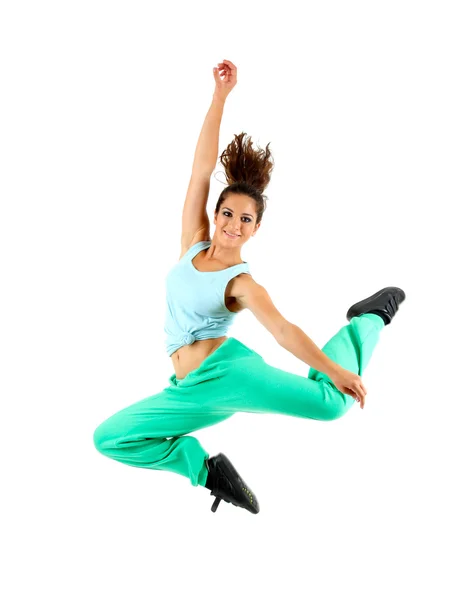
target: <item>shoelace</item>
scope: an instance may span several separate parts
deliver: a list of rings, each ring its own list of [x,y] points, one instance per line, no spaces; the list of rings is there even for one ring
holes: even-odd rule
[[[227,491],[230,495],[235,496],[233,487],[225,475],[217,468],[216,476],[213,483],[215,491]]]
[[[392,295],[389,301],[386,306],[387,311],[389,312],[392,318],[394,317],[396,312],[398,309],[398,307],[395,299]]]

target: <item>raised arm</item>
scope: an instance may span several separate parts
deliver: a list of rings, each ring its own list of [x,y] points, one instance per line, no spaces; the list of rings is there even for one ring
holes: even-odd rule
[[[215,81],[216,85],[211,104],[204,121],[195,152],[191,178],[189,184],[182,214],[182,236],[181,241],[182,251],[188,249],[198,237],[205,239],[209,236],[210,226],[206,208],[210,186],[210,178],[216,165],[219,143],[219,132],[226,98],[236,82],[236,68],[228,61],[219,64],[219,70],[214,70]],[[220,79],[220,74],[224,75],[224,80]]]
[[[203,175],[211,176],[216,165],[218,155],[219,139],[219,132],[226,98],[220,96],[214,93],[211,104],[204,121],[197,144],[195,152],[192,173]]]

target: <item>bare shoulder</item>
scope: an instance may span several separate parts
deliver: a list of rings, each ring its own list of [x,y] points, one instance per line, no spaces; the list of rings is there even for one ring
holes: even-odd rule
[[[265,292],[266,294],[264,287],[254,280],[250,273],[241,273],[233,279],[233,286],[230,294],[237,299],[235,300],[244,308],[248,308],[249,299],[257,294]]]
[[[263,286],[254,280],[250,274],[244,273],[236,277],[236,283],[233,287],[233,295],[241,309],[246,308],[250,310],[261,324],[280,342],[284,328],[288,321],[280,312],[274,304],[267,291]]]

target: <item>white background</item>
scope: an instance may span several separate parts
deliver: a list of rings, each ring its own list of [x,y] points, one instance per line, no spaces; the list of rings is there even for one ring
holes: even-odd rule
[[[1,284],[2,534],[2,597],[67,599],[194,598],[261,598],[265,595],[311,599],[475,598],[474,466],[475,444],[474,222],[469,216],[475,200],[475,23],[469,2],[239,2],[22,2],[5,1],[0,11]],[[355,405],[342,420],[322,422],[276,415],[240,414],[195,434],[210,455],[224,451],[258,497],[262,511],[256,516],[225,502],[212,514],[209,491],[174,473],[129,467],[98,454],[92,442],[94,428],[115,412],[163,389],[174,371],[164,345],[165,276],[180,255],[181,215],[198,137],[214,91],[213,68],[225,58],[238,66],[238,83],[226,101],[220,134],[219,152],[242,130],[262,149],[269,141],[275,163],[261,230],[241,251],[255,280],[264,286],[283,315],[303,329],[320,348],[344,325],[348,306],[388,285],[402,286],[408,297],[390,326],[385,328],[363,379],[368,391],[364,411]],[[229,333],[261,354],[270,365],[307,376],[308,366],[283,349],[247,310],[239,315]],[[208,205],[210,221],[224,182],[223,168],[217,162]]]

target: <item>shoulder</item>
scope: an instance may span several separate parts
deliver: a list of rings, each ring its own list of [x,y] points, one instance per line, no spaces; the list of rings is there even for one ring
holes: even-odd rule
[[[259,283],[255,281],[250,273],[242,273],[233,278],[233,286],[231,294],[242,307],[245,308],[249,306],[249,299],[258,294],[266,291]]]
[[[190,243],[184,244],[182,241],[180,257],[179,260],[182,259],[185,254],[200,242],[211,242],[210,235],[207,235],[207,232],[199,231],[192,239]]]
[[[283,331],[285,326],[288,322],[284,316],[277,309],[264,286],[256,282],[249,274],[243,273],[236,277],[236,285],[233,289],[233,293],[240,308],[241,309],[249,309],[263,326],[274,336],[277,341],[281,340]]]

